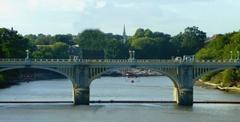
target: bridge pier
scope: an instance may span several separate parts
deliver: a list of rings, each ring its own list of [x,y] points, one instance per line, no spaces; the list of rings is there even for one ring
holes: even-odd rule
[[[173,89],[173,100],[177,102],[178,102],[178,95],[179,97],[178,92],[178,88],[174,86]]]
[[[76,87],[78,88],[73,88],[73,99],[74,105],[89,105],[90,100],[89,99],[90,94],[89,93],[89,87],[84,87],[86,88],[80,87]]]
[[[187,106],[192,106],[193,104],[193,89],[189,89],[183,88],[179,89],[176,87],[174,87],[173,90],[173,97],[174,101],[176,101],[178,105]]]
[[[191,65],[182,65],[178,67],[179,80],[177,84],[179,86],[177,86],[178,88],[177,93],[178,91],[177,96],[177,103],[178,105],[187,106],[192,106],[193,104],[193,69]]]
[[[179,90],[179,91],[177,95],[178,95],[177,98],[177,103],[178,105],[187,106],[192,106],[193,104],[193,89],[192,88],[188,89],[190,88],[182,88],[180,89]]]

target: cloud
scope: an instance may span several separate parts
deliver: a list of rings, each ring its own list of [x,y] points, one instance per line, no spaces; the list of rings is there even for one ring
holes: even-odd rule
[[[132,8],[136,6],[136,3],[131,2],[125,3],[120,3],[114,2],[113,5],[114,7],[119,8]]]
[[[10,0],[0,0],[0,16],[16,16],[18,14],[17,7],[17,6],[10,4],[12,3],[8,1]]]
[[[96,0],[95,3],[95,8],[102,8],[106,6],[106,1],[104,0]]]
[[[91,8],[101,8],[105,7],[106,3],[106,1],[104,0],[27,0],[28,7],[32,10],[47,11],[57,11],[77,12],[83,13],[87,10]]]

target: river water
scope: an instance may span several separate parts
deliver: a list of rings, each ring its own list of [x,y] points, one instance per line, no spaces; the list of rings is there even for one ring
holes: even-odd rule
[[[123,122],[177,122],[240,122],[240,104],[194,104],[193,107],[182,107],[178,106],[173,103],[149,104],[113,104],[92,104],[89,106],[75,106],[69,103],[53,104],[48,103],[48,104],[25,103],[23,104],[0,104],[0,122]],[[134,79],[130,79],[125,77],[103,77],[92,82],[90,89],[90,100],[164,100],[169,101],[173,100],[173,91],[172,93],[173,86],[172,81],[166,77],[162,76],[155,77],[142,77]],[[64,79],[56,79],[54,80],[36,81],[27,83],[23,83],[6,89],[0,89],[0,101],[29,101],[33,100],[42,101],[72,101],[72,86],[71,81]],[[212,89],[206,89],[199,87],[194,87],[194,100],[201,101],[211,100],[232,101],[240,101],[240,94],[228,93]],[[136,81],[134,83],[130,82],[132,80]]]

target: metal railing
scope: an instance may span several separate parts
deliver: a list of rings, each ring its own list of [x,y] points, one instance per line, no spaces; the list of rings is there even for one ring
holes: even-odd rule
[[[5,59],[0,59],[0,64],[3,63],[22,63],[24,62],[39,63],[37,64],[42,63],[44,64],[49,63],[86,63],[95,63],[104,64],[109,63],[107,64],[117,63],[115,64],[122,63],[133,63],[144,64],[148,63],[155,64],[162,63],[166,63],[173,64],[171,63],[178,64],[184,63],[195,64],[216,64],[233,63],[240,63],[240,60],[203,60],[186,61],[180,60],[156,59],[133,59],[135,60],[129,59],[23,59],[11,58],[7,58]]]

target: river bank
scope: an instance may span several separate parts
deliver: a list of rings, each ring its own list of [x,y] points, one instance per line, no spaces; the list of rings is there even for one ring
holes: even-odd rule
[[[220,84],[212,83],[208,81],[204,81],[200,79],[197,81],[196,81],[195,85],[198,86],[206,88],[215,89],[223,91],[228,92],[240,93],[240,88],[236,87],[224,87]]]
[[[103,76],[118,77],[125,77],[123,76],[130,77],[140,77],[155,76],[163,76],[163,74],[156,71],[143,69],[126,69],[128,70],[122,69],[115,69],[117,70],[112,70],[107,72],[102,75]]]

